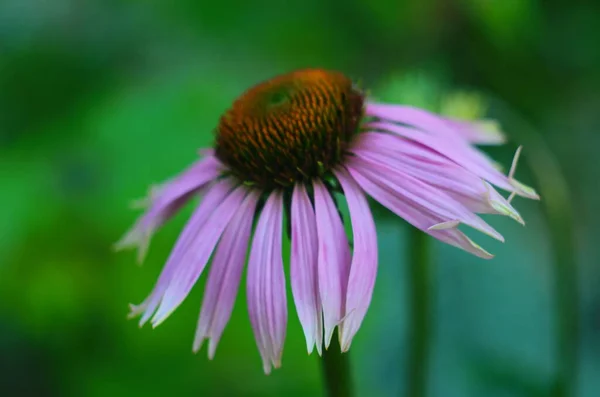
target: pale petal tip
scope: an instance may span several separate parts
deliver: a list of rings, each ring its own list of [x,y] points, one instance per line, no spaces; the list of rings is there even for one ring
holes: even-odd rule
[[[483,181],[484,185],[486,189],[485,198],[489,205],[499,214],[507,216],[521,224],[525,226],[525,222],[517,210],[510,205],[515,193],[513,192],[508,199],[505,199],[495,191],[493,187],[487,182]],[[494,195],[491,193],[494,192]]]
[[[133,210],[142,210],[148,208],[152,200],[148,197],[142,197],[144,198],[136,199],[132,200],[129,205],[129,208]]]
[[[537,192],[532,188],[512,178],[509,178],[509,183],[516,189],[524,196],[530,199],[536,200],[540,200],[541,199]]]
[[[516,221],[522,225],[525,225],[525,221],[517,211],[513,207],[509,206],[504,203],[497,200],[490,200],[489,202],[493,209],[497,211],[500,214],[507,216]]]
[[[215,356],[218,340],[215,340],[211,337],[205,333],[201,333],[195,336],[192,347],[192,351],[195,355],[201,350],[204,345],[204,342],[208,340],[208,344],[207,357],[209,360],[213,360]]]
[[[513,158],[510,170],[508,176],[509,183],[516,189],[516,193],[528,198],[536,200],[540,200],[540,197],[534,189],[516,180],[514,177],[523,146],[519,146],[517,149]],[[512,200],[513,194],[509,200],[509,202]]]
[[[171,307],[173,308],[165,309],[159,309],[155,314],[151,321],[152,327],[153,328],[155,328],[162,324],[172,313],[175,309],[175,307]]]
[[[341,331],[339,336],[341,352],[344,353],[348,352],[351,346],[352,341],[354,335],[352,335],[346,330],[342,331]]]
[[[322,356],[323,350],[323,341],[321,340],[322,341],[317,341],[315,344],[318,356]]]
[[[116,252],[132,249],[137,249],[136,261],[138,265],[143,264],[149,248],[151,236],[151,232],[144,233],[139,230],[135,228],[126,233],[121,239],[112,245],[112,250]]]
[[[272,370],[272,367],[269,361],[268,363],[268,360],[264,360],[263,363],[263,370],[265,374],[266,375],[270,375]]]
[[[213,338],[209,338],[208,354],[208,358],[209,360],[213,360],[215,356],[217,347],[218,341]]]
[[[352,340],[351,339],[349,340],[344,340],[341,345],[341,352],[343,353],[347,353],[349,350],[350,349]]]
[[[426,230],[443,230],[457,228],[460,223],[459,221],[455,220],[450,220],[452,221],[448,221],[442,222],[431,226]]]
[[[148,320],[148,316],[144,314],[146,310],[146,306],[144,303],[137,305],[133,304],[129,304],[129,308],[130,312],[126,315],[128,319],[133,319],[141,315],[143,315],[138,324],[139,327],[142,328]]]
[[[307,338],[306,342],[307,352],[308,355],[311,355],[314,349],[315,345],[315,344],[314,340],[308,340]]]
[[[206,338],[207,337],[203,334],[199,334],[195,336],[192,346],[192,351],[195,355],[196,354],[200,351],[203,345]]]
[[[326,331],[324,337],[324,344],[325,350],[328,350],[329,347],[332,339],[335,326],[333,327],[330,328],[332,329],[326,329]]]
[[[505,133],[502,130],[499,123],[495,120],[485,119],[475,122],[479,128],[482,134],[485,138],[485,143],[503,144],[507,141]]]
[[[503,242],[505,241],[503,236],[488,225],[483,221],[483,226],[479,225],[471,225],[472,227],[481,232],[499,241]],[[445,221],[431,226],[426,230],[431,231],[438,231],[443,230],[454,229],[458,227],[461,222],[457,220],[451,220],[449,221]]]
[[[479,245],[472,240],[467,236],[465,236],[465,237],[472,247],[476,250],[475,254],[480,257],[484,259],[491,259],[495,256],[484,249]]]

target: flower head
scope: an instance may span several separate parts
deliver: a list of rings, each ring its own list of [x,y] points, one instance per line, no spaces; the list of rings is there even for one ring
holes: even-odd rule
[[[131,315],[141,315],[140,325],[150,320],[154,327],[160,324],[180,305],[212,259],[193,347],[195,352],[208,339],[208,354],[211,359],[233,309],[248,251],[246,286],[249,315],[266,374],[281,365],[287,320],[287,303],[282,240],[286,235],[291,239],[290,278],[295,307],[305,334],[308,352],[328,347],[337,326],[342,350],[347,351],[369,307],[377,271],[377,237],[367,195],[414,226],[440,240],[483,258],[493,257],[459,230],[461,223],[503,241],[503,237],[476,214],[487,213],[506,215],[523,224],[521,216],[493,185],[515,195],[537,199],[535,191],[513,179],[518,151],[508,177],[500,172],[492,161],[472,144],[500,143],[498,130],[489,130],[490,125],[444,118],[416,108],[371,102],[349,79],[339,72],[314,69],[291,72],[257,85],[241,95],[221,118],[216,133],[214,149],[204,150],[201,158],[180,174],[151,191],[146,211],[118,244],[118,248],[137,247],[142,260],[152,234],[192,197],[203,196],[177,241],[151,294],[141,304],[131,307]],[[349,243],[336,202],[338,194],[344,195],[349,210],[353,245]],[[287,216],[290,231],[284,236],[283,217]]]

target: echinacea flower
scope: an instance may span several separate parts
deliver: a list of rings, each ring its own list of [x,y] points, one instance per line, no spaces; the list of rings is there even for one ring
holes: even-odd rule
[[[150,320],[153,326],[159,325],[181,304],[212,259],[193,347],[195,352],[208,339],[208,356],[212,358],[233,308],[248,253],[246,288],[250,320],[266,374],[280,366],[287,323],[286,279],[282,251],[285,216],[291,241],[290,278],[294,302],[305,336],[308,352],[328,347],[336,326],[342,350],[347,351],[362,322],[371,301],[378,266],[377,235],[367,195],[423,232],[482,258],[493,257],[458,229],[464,224],[503,242],[503,237],[476,214],[483,213],[506,215],[523,224],[521,216],[492,185],[515,195],[537,199],[535,191],[513,179],[518,151],[508,177],[499,171],[494,162],[472,145],[499,143],[501,135],[486,124],[444,118],[410,106],[373,103],[343,73],[312,69],[295,71],[258,84],[240,96],[219,120],[213,149],[203,150],[200,158],[185,171],[151,191],[146,211],[118,244],[118,248],[137,247],[142,260],[152,235],[183,205],[197,195],[203,197],[179,237],[151,294],[140,304],[131,308],[131,315],[141,315],[140,326]],[[351,225],[352,245],[347,237],[335,197],[341,194],[346,198]]]

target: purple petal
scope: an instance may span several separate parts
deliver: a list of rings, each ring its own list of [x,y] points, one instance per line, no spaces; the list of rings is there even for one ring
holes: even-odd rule
[[[323,311],[325,347],[328,348],[332,337],[334,328],[341,322],[345,314],[345,300],[350,264],[350,253],[347,239],[342,222],[332,198],[328,190],[318,179],[314,184],[314,195],[318,242],[318,283]]]
[[[457,228],[458,222],[442,218],[423,207],[416,205],[411,201],[406,199],[397,193],[395,184],[389,182],[384,178],[379,178],[367,169],[361,166],[348,164],[347,169],[359,185],[372,197],[381,204],[416,227],[438,239],[447,243],[463,249],[477,256],[487,259],[494,257],[472,241],[459,230]],[[440,224],[446,226],[445,228],[434,228]]]
[[[198,161],[179,175],[153,189],[149,199],[149,209],[136,221],[134,225],[115,246],[117,250],[138,247],[138,262],[142,262],[147,251],[152,234],[170,218],[200,189],[209,182],[217,178],[221,169],[221,163],[210,153],[206,158]]]
[[[367,173],[376,179],[393,187],[394,191],[405,200],[420,208],[424,211],[432,213],[444,222],[451,221],[458,221],[501,241],[505,241],[502,236],[482,219],[459,202],[453,199],[443,191],[419,180],[406,173],[400,168],[396,167],[377,156],[360,152],[361,157],[353,158],[350,163],[360,167],[363,174]]]
[[[414,142],[383,133],[364,133],[352,151],[358,154],[362,152],[369,156],[383,159],[395,167],[424,182],[443,190],[447,194],[455,200],[461,203],[470,210],[477,213],[486,213],[507,215],[521,223],[524,223],[518,212],[489,184],[471,172],[437,153],[415,145]]]
[[[257,192],[251,191],[246,197],[224,232],[214,256],[205,290],[204,297],[193,346],[194,353],[199,350],[204,339],[209,338],[208,358],[213,359],[216,348],[225,327],[231,316],[245,262],[247,250],[251,232],[254,213],[259,196]]]
[[[481,152],[470,145],[465,141],[460,139],[452,139],[453,134],[443,135],[437,135],[387,122],[373,122],[366,124],[368,128],[385,131],[396,134],[404,138],[409,139],[434,150],[493,184],[506,190],[528,198],[540,199],[534,190],[511,178],[506,177],[494,167],[494,162]],[[429,131],[436,129],[442,131],[451,130],[443,120],[425,112],[427,116],[422,119],[411,120],[411,124]]]
[[[315,215],[310,199],[303,184],[297,184],[294,188],[291,207],[291,255],[290,266],[292,291],[297,312],[304,331],[308,353],[311,353],[316,342],[317,351],[320,356],[322,352],[323,334],[322,311],[320,302],[318,284],[318,276],[317,233]]]
[[[494,145],[504,143],[505,139],[504,135],[500,130],[496,122],[485,120],[480,120],[472,122],[468,121],[441,117],[432,113],[411,106],[369,103],[367,106],[366,112],[368,116],[376,117],[381,119],[414,126],[425,131],[464,139],[468,142],[475,144],[485,144]],[[440,121],[446,124],[448,128],[440,128]]]
[[[140,304],[131,306],[132,310],[130,316],[132,317],[144,313],[140,321],[140,326],[147,322],[154,313],[172,279],[174,273],[181,264],[183,256],[192,248],[192,244],[204,225],[208,219],[218,206],[226,197],[233,188],[232,183],[228,180],[223,180],[216,183],[208,189],[207,193],[194,212],[191,218],[187,223],[179,237],[167,261],[151,294]]]
[[[183,301],[203,271],[219,239],[246,195],[247,191],[246,187],[240,186],[228,195],[222,203],[212,210],[212,214],[201,227],[192,243],[174,267],[172,276],[163,295],[159,306],[152,320],[153,327],[157,326],[167,318]]]
[[[506,138],[499,126],[498,123],[492,120],[484,120],[470,121],[446,118],[443,120],[455,131],[470,143],[480,145],[499,145],[506,142]]]
[[[256,227],[248,265],[247,282],[247,296],[250,319],[259,351],[262,357],[264,373],[270,373],[272,364],[275,368],[280,368],[287,321],[287,307],[285,278],[282,255],[282,193],[275,191],[269,197],[263,209]]]
[[[345,169],[337,169],[335,174],[342,187],[348,204],[352,225],[354,248],[348,283],[346,301],[346,316],[343,322],[341,333],[341,351],[348,351],[354,336],[360,327],[371,301],[377,271],[378,259],[376,227],[365,194]]]

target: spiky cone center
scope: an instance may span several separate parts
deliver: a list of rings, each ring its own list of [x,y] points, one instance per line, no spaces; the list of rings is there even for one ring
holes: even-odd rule
[[[315,69],[305,69],[281,75],[252,87],[240,96],[221,118],[217,129],[216,144],[216,155],[228,168],[231,173],[245,183],[268,189],[291,186],[296,182],[321,177],[343,160],[347,147],[358,131],[363,114],[364,96],[344,74],[338,72]]]

